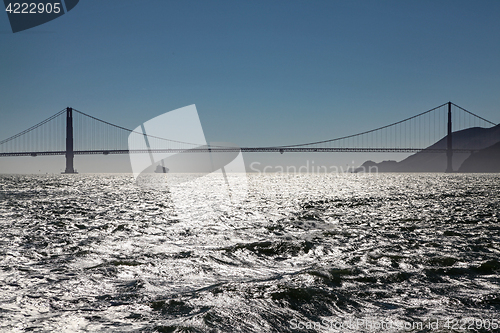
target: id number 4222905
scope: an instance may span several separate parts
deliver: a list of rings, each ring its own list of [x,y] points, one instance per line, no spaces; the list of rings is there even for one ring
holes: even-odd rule
[[[42,14],[44,13],[49,14],[53,13],[57,14],[61,12],[61,3],[9,3],[6,9],[7,12],[13,14]]]

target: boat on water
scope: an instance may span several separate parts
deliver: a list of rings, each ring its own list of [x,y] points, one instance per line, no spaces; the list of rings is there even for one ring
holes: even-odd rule
[[[157,173],[168,173],[169,169],[167,167],[160,165],[158,165],[155,170],[154,172]]]

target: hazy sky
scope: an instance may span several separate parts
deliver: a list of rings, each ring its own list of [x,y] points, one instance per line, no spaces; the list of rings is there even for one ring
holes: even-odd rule
[[[323,140],[366,130],[405,118],[451,100],[457,104],[495,122],[500,122],[500,1],[271,1],[82,0],[71,12],[49,23],[13,35],[6,13],[0,14],[0,139],[10,137],[68,106],[131,129],[162,113],[195,103],[208,141],[230,141],[242,146],[278,145]]]

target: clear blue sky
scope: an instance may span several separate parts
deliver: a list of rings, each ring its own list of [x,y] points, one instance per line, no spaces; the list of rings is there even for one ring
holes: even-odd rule
[[[68,106],[131,129],[159,114],[195,103],[208,141],[230,141],[243,146],[290,144],[327,139],[358,132],[399,120],[434,107],[450,100],[495,122],[500,122],[500,1],[272,1],[255,1],[82,0],[73,10],[57,19],[35,28],[15,34],[11,32],[6,13],[0,13],[0,135],[2,139],[17,133]]]

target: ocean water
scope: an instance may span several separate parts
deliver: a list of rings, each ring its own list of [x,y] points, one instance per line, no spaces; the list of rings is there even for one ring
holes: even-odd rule
[[[497,332],[500,319],[500,175],[422,174],[319,175],[248,174],[248,196],[237,204],[214,208],[205,215],[188,206],[175,204],[168,188],[147,188],[138,186],[130,175],[0,175],[0,331],[5,332],[414,332]]]

